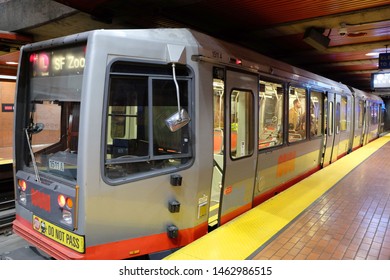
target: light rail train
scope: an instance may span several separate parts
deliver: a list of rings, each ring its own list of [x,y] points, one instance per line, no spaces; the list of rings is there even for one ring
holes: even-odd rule
[[[261,203],[295,183],[378,137],[383,128],[383,103],[381,98],[330,80],[264,56],[249,50],[188,29],[149,29],[145,30],[97,30],[27,45],[22,48],[18,73],[15,103],[14,167],[16,202],[16,217],[13,226],[15,232],[56,259],[126,259],[166,252],[186,245]]]

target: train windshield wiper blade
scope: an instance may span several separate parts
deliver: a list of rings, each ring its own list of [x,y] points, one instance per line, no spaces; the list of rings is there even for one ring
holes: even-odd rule
[[[34,130],[29,129],[31,128],[27,128],[25,129],[25,133],[27,141],[27,142],[31,157],[34,169],[36,180],[37,182],[41,182],[38,169],[37,166],[35,158],[30,141],[29,132],[34,133],[40,132],[43,128],[43,125],[41,130],[40,128],[39,132],[38,129]]]

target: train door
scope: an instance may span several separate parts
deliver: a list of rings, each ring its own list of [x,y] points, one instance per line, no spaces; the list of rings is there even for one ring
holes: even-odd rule
[[[337,108],[336,109],[336,127],[338,130],[336,134],[336,139],[338,148],[336,152],[336,160],[346,155],[349,151],[351,139],[351,129],[352,115],[351,113],[353,108],[352,105],[352,95],[337,95],[336,100],[337,98],[336,104]]]
[[[362,142],[362,146],[367,144],[368,142],[368,137],[370,122],[370,118],[371,112],[370,103],[367,99],[364,103],[364,116],[363,129]]]
[[[218,209],[217,219],[216,223],[219,225],[223,224],[246,211],[252,207],[253,193],[255,182],[255,178],[257,158],[257,129],[256,106],[258,98],[258,76],[256,75],[227,70],[226,75],[225,87],[224,125],[223,131],[214,126],[214,180],[221,182],[220,189],[220,197],[219,204],[215,204]],[[223,132],[223,149],[216,146],[216,137]],[[218,117],[213,120],[218,122]],[[216,91],[214,85],[214,95]]]
[[[323,162],[322,166],[326,166],[333,162],[337,159],[338,144],[339,140],[340,128],[340,104],[341,96],[334,93],[328,92],[325,102],[325,138],[324,145]]]
[[[385,104],[381,103],[379,105],[379,129],[378,133],[381,134],[383,133],[385,128],[384,129],[385,123],[385,114],[386,108],[385,110],[384,105]]]
[[[365,103],[363,99],[357,96],[355,97],[354,112],[355,116],[354,117],[354,122],[353,124],[354,128],[352,146],[352,150],[354,150],[362,146],[363,142],[364,128],[364,116],[365,110],[364,105]]]

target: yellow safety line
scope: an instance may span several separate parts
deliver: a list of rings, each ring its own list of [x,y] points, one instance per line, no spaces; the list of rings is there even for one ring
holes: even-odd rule
[[[13,160],[12,159],[8,159],[4,160],[0,158],[0,165],[13,163]]]
[[[167,260],[243,260],[247,258],[274,236],[316,200],[338,182],[347,174],[390,140],[390,136],[383,136],[335,162],[298,183],[292,187],[247,212],[219,228],[209,233],[170,255],[165,258]]]

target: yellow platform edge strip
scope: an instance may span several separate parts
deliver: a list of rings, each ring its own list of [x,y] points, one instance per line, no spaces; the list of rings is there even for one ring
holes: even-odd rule
[[[4,159],[0,158],[0,165],[11,164],[13,163],[13,160],[11,159]]]
[[[380,138],[349,154],[321,170],[303,180],[281,193],[213,231],[166,257],[165,260],[245,260],[274,236],[300,214],[315,201],[331,188],[345,176],[390,140],[389,134]]]

